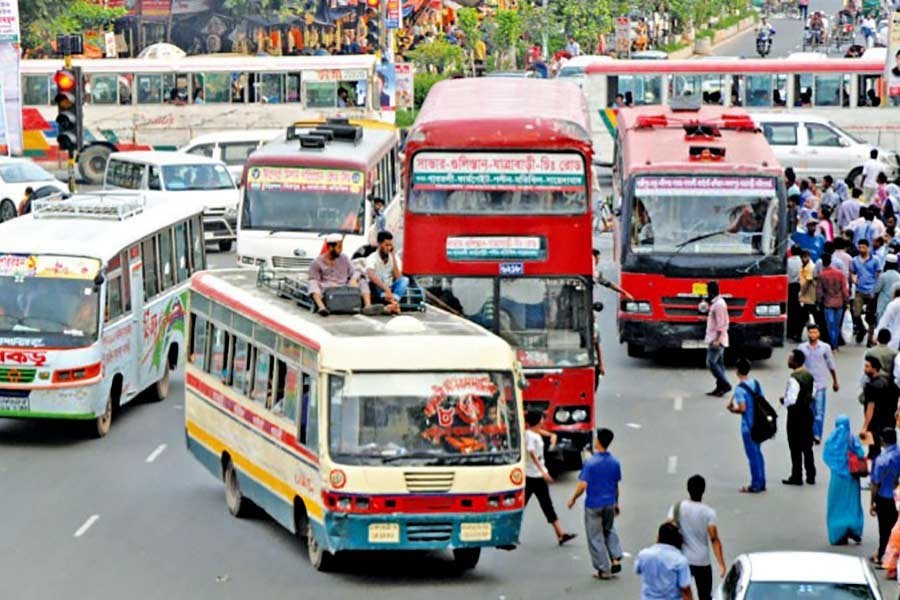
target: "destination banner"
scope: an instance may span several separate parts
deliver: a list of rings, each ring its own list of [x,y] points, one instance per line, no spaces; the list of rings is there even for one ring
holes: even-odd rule
[[[775,179],[762,177],[696,176],[644,176],[638,178],[635,185],[635,193],[639,196],[661,195],[670,196],[721,196],[756,197],[774,194],[776,188]]]
[[[80,257],[42,255],[10,254],[0,254],[0,277],[80,279],[90,280],[94,278],[99,270],[100,264],[98,260]]]
[[[584,160],[578,153],[481,153],[419,152],[414,158],[412,171],[413,185],[416,190],[468,190],[479,191],[539,189],[543,191],[583,191],[586,181]]]
[[[364,175],[363,171],[349,170],[305,168],[281,167],[251,167],[248,172],[247,183],[248,189],[309,192],[341,193],[358,194],[362,193],[364,186]]]
[[[540,260],[546,258],[546,238],[538,236],[468,236],[466,237],[448,237],[446,243],[446,257],[450,260],[500,260],[513,259]]]

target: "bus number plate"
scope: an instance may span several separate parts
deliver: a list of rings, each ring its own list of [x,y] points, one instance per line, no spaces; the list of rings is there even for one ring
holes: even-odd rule
[[[374,523],[369,525],[368,530],[368,541],[373,544],[382,543],[399,543],[400,539],[400,531],[399,524],[395,523]]]
[[[692,283],[692,293],[694,296],[705,297],[707,296],[708,292],[706,283]]]
[[[0,411],[28,411],[30,407],[28,397],[20,397],[4,396],[0,395]]]
[[[524,263],[520,262],[500,263],[499,267],[500,275],[505,276],[515,276],[524,275]]]
[[[460,540],[463,542],[473,542],[490,541],[492,538],[492,524],[488,522],[484,523],[475,522],[477,523],[462,523],[460,529]]]

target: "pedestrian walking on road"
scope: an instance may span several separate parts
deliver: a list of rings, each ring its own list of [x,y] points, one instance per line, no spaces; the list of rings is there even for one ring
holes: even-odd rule
[[[533,410],[526,413],[526,465],[525,500],[526,506],[532,495],[536,496],[545,517],[553,528],[560,546],[576,537],[576,534],[564,532],[554,509],[548,486],[553,480],[546,468],[544,462],[544,446],[543,439],[538,431],[543,415],[540,411]]]
[[[683,537],[676,525],[667,522],[661,525],[658,530],[657,542],[651,546],[640,551],[635,562],[634,572],[642,578],[641,600],[692,600],[691,583],[692,576],[687,558],[682,553]]]
[[[612,574],[620,572],[623,553],[614,525],[615,518],[619,513],[619,483],[621,479],[621,468],[619,462],[608,450],[614,436],[611,430],[604,428],[597,431],[595,445],[595,452],[582,468],[577,486],[568,504],[568,509],[572,508],[579,497],[586,492],[584,518],[588,547],[593,566],[596,571],[595,577],[602,580],[610,579]]]
[[[707,285],[707,292],[709,303],[705,341],[708,347],[707,352],[707,365],[715,379],[716,383],[716,388],[706,395],[721,397],[730,391],[732,387],[725,374],[724,359],[724,353],[729,344],[728,328],[730,323],[726,301],[720,294],[718,282],[710,281]]]
[[[886,571],[886,578],[893,581],[897,579],[897,571],[898,559],[900,559],[900,516],[894,525],[891,532],[885,552],[882,558],[882,566]],[[893,495],[895,506],[900,513],[900,487],[894,489]]]
[[[743,493],[758,493],[766,490],[765,466],[760,444],[754,441],[751,434],[755,409],[753,398],[754,393],[762,396],[762,388],[758,381],[748,376],[751,369],[750,361],[742,357],[737,363],[737,373],[739,382],[732,399],[727,408],[730,412],[741,415],[741,434],[751,476],[751,482],[749,486],[742,487],[739,491]]]
[[[786,485],[803,485],[803,464],[806,463],[806,483],[813,485],[816,481],[816,466],[813,454],[813,391],[815,384],[812,374],[804,366],[806,355],[800,350],[795,350],[788,355],[788,368],[792,370],[781,402],[787,409],[787,431],[788,447],[791,451],[791,476],[780,481]]]
[[[824,254],[821,259],[822,269],[817,278],[817,289],[816,294],[818,302],[822,306],[827,327],[827,337],[832,349],[836,351],[840,340],[840,332],[843,319],[844,308],[848,303],[850,298],[848,280],[842,271],[833,265],[833,259],[831,254]]]
[[[857,243],[858,255],[851,261],[851,281],[856,284],[856,290],[851,308],[857,343],[861,343],[868,333],[870,343],[874,335],[874,327],[876,323],[877,300],[874,294],[874,289],[881,271],[880,262],[870,253],[870,243],[864,238]],[[863,312],[865,312],[865,326],[863,320]]]
[[[880,440],[882,451],[873,463],[871,478],[871,494],[870,515],[877,517],[879,536],[879,542],[877,552],[871,559],[872,564],[880,568],[892,530],[898,519],[898,512],[894,502],[893,493],[900,477],[900,452],[898,454],[896,429],[892,426],[883,429],[880,433]]]
[[[879,435],[883,429],[894,426],[896,421],[897,399],[896,387],[889,382],[886,376],[882,374],[881,364],[878,358],[867,356],[864,362],[864,371],[866,378],[863,390],[865,409],[865,418],[863,426],[860,432],[861,436],[871,437],[868,458],[874,461],[880,453]]]
[[[787,260],[788,292],[787,321],[787,337],[796,342],[800,343],[804,323],[803,318],[804,314],[799,298],[801,286],[800,279],[800,273],[803,266],[802,260],[800,256],[802,249],[796,245],[792,245],[790,252],[790,256]]]
[[[818,325],[810,322],[807,326],[808,341],[799,345],[798,349],[806,356],[804,366],[814,378],[813,405],[814,418],[813,425],[813,444],[820,444],[823,434],[826,410],[826,393],[829,382],[829,374],[832,389],[835,393],[840,389],[831,347],[825,342],[820,340],[820,331]]]
[[[705,478],[698,474],[688,478],[687,488],[690,499],[680,501],[671,507],[667,519],[678,527],[683,537],[683,552],[688,561],[697,591],[697,599],[702,600],[710,600],[712,591],[712,569],[709,551],[711,545],[718,564],[720,578],[724,578],[726,570],[722,546],[718,533],[716,523],[717,519],[715,510],[702,502],[706,486]]]
[[[859,479],[851,474],[849,466],[849,453],[853,453],[859,459],[865,459],[865,450],[857,437],[851,432],[849,416],[842,414],[835,419],[835,428],[824,444],[823,459],[830,470],[830,478],[827,495],[827,526],[829,543],[833,545],[843,545],[853,540],[857,545],[861,542],[864,522]]]

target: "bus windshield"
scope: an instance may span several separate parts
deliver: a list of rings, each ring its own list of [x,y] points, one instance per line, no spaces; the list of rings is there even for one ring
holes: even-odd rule
[[[329,384],[329,448],[332,460],[346,464],[410,465],[493,464],[514,464],[520,459],[520,435],[513,381],[511,373],[485,372],[449,373],[430,372],[358,373],[331,376]]]
[[[581,214],[587,210],[586,166],[583,157],[576,153],[497,153],[479,152],[463,153],[441,152],[418,152],[413,160],[409,206],[411,211],[422,213],[457,214]]]
[[[166,190],[171,191],[185,191],[231,189],[235,189],[236,185],[225,167],[220,165],[196,164],[190,165],[171,165],[162,167],[162,171]]]
[[[779,208],[775,178],[759,177],[674,176],[641,176],[636,179],[630,210],[630,226],[628,230],[631,251],[637,254],[668,253],[773,255],[776,250]]]
[[[19,255],[0,254],[0,338],[21,338],[24,345],[39,347],[51,345],[66,347],[82,346],[97,338],[99,295],[93,279],[98,270],[99,263],[93,260],[62,257],[39,257]]]
[[[333,232],[360,234],[364,223],[365,208],[364,177],[361,171],[325,169],[265,167],[253,167],[248,172],[245,196],[242,209],[241,228],[284,231]]]

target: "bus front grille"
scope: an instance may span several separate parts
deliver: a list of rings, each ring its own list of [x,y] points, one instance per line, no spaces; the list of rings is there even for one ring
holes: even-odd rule
[[[454,472],[425,472],[421,473],[408,472],[404,473],[407,490],[412,493],[436,493],[449,492],[453,485],[454,477]]]
[[[273,256],[272,261],[274,268],[283,269],[308,270],[312,263],[312,259],[308,258],[293,257]]]
[[[408,523],[406,527],[406,537],[409,542],[441,542],[450,540],[453,533],[453,524],[450,522],[427,522],[425,523]]]
[[[29,384],[33,382],[36,374],[36,369],[32,368],[0,367],[0,383]]]

